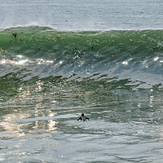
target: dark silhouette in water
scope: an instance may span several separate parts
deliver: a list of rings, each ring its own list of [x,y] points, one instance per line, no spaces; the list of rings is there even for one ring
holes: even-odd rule
[[[13,33],[12,35],[16,38],[17,37],[17,33]]]
[[[77,119],[77,121],[81,120],[82,121],[87,121],[87,119],[90,120],[89,118],[84,116],[84,113],[80,114],[82,115]]]

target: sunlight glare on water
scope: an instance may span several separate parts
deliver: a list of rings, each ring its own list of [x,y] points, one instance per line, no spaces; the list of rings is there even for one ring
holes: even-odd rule
[[[0,96],[0,162],[5,163],[46,163],[59,162],[68,163],[79,162],[93,163],[97,162],[126,163],[140,162],[145,163],[162,163],[163,159],[163,98],[163,63],[163,34],[162,30],[163,24],[163,2],[159,0],[154,1],[150,0],[118,0],[114,1],[108,0],[92,0],[88,1],[84,0],[59,0],[55,1],[49,0],[41,1],[31,0],[25,1],[17,0],[13,1],[9,0],[0,0]],[[77,121],[82,112],[91,120],[86,122]]]

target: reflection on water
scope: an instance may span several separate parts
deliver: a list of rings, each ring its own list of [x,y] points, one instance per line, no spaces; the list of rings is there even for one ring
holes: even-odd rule
[[[14,113],[8,114],[7,114],[1,117],[1,123],[0,121],[1,131],[2,131],[0,135],[1,139],[9,139],[18,137],[22,137],[26,135],[37,134],[39,134],[55,132],[58,130],[56,126],[59,123],[51,119],[48,120],[48,116],[46,121],[44,118],[39,120],[30,121],[30,119],[29,118],[34,115],[34,116],[38,116],[37,108],[31,115],[27,110],[26,112],[22,112],[20,108],[18,113],[17,109]],[[29,121],[27,122],[18,122],[22,119],[29,119]],[[49,117],[55,116],[57,114],[55,113],[50,113]]]
[[[147,89],[138,89],[133,92],[133,88],[136,88],[143,83],[139,81],[134,82],[128,79],[118,81],[118,77],[112,78],[105,78],[108,76],[99,74],[81,80],[59,77],[58,76],[45,78],[33,78],[15,87],[19,92],[7,100],[1,103],[0,130],[0,137],[1,143],[0,152],[1,161],[8,162],[11,160],[19,160],[16,162],[54,162],[54,160],[60,162],[83,162],[83,157],[91,162],[106,162],[109,160],[116,162],[148,162],[162,159],[162,116],[163,118],[161,91],[157,86]],[[76,121],[83,111],[91,120],[85,123]],[[21,72],[16,74],[21,76]],[[14,75],[9,78],[11,80]]]
[[[27,58],[22,56],[22,55],[19,56],[18,54],[17,58],[13,58],[12,60],[6,59],[2,59],[0,60],[0,64],[10,64],[14,66],[17,65],[22,65],[26,66],[30,64],[38,64],[38,65],[42,64],[49,65],[47,64],[52,64],[53,62],[53,61],[42,59],[31,60],[27,59],[19,59],[22,58]],[[61,61],[58,63],[61,64]]]

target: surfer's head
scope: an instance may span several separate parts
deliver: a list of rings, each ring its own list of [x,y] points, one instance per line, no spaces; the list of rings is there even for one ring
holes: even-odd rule
[[[84,113],[82,113],[81,116],[84,116]]]

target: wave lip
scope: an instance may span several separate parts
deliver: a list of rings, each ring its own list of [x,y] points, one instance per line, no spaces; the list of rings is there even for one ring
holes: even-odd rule
[[[99,32],[116,31],[138,31],[155,30],[163,30],[163,28],[161,27],[139,27],[141,28],[133,27],[104,27],[106,28],[102,27],[83,27],[85,28],[77,27],[69,27],[65,26],[61,27],[56,27],[58,26],[50,24],[46,25],[48,24],[43,24],[36,22],[31,22],[33,23],[29,23],[20,25],[8,25],[0,27],[0,31],[6,30],[7,29],[20,28],[37,27],[41,27],[48,28],[55,31],[62,32],[80,32],[84,31],[87,32],[92,31],[97,32],[101,31]]]

